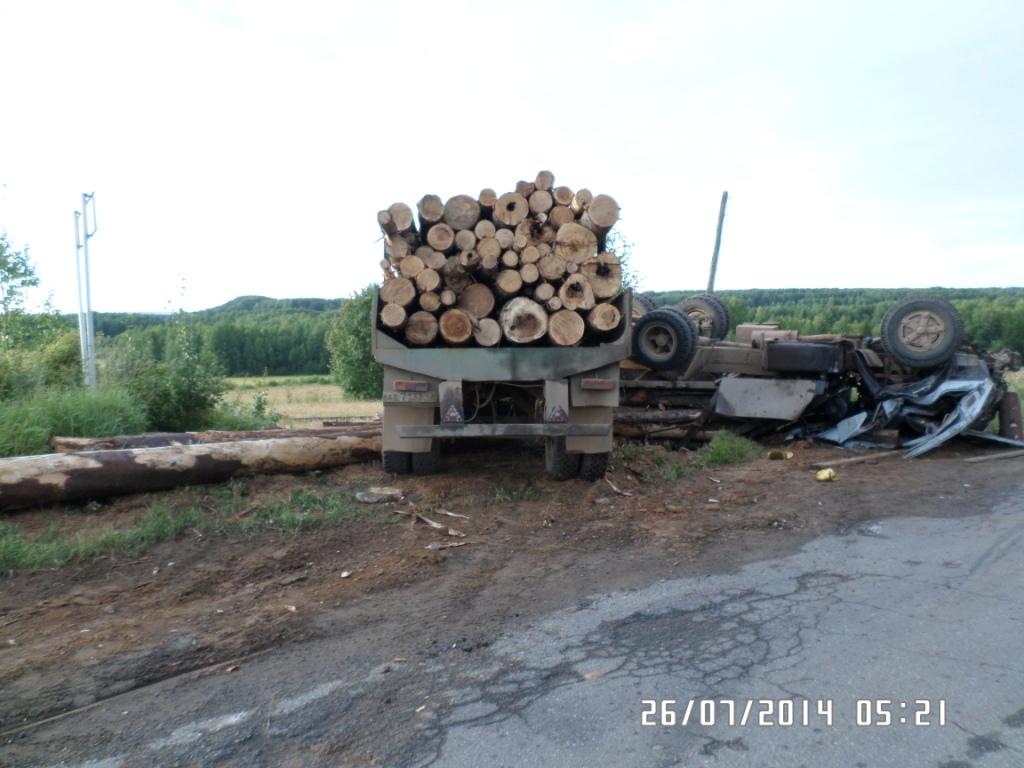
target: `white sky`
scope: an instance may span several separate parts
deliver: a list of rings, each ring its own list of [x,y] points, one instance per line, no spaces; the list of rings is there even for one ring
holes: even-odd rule
[[[96,190],[100,231],[92,242],[94,309],[112,311],[206,308],[245,293],[281,297],[346,295],[379,277],[376,211],[399,199],[412,204],[425,192],[448,196],[489,186],[502,191],[548,167],[560,183],[615,195],[623,209],[620,231],[635,244],[634,265],[644,289],[694,288],[705,283],[720,193],[731,192],[717,287],[1024,286],[1024,3],[977,0],[837,3],[818,0],[554,3],[416,2],[59,2],[4,0],[0,6],[0,222],[17,248],[28,243],[45,287],[62,311],[75,309],[73,213],[82,192]]]

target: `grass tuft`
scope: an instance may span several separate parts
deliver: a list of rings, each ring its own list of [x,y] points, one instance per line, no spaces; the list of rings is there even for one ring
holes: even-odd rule
[[[744,463],[753,459],[760,453],[761,449],[758,444],[750,440],[726,431],[718,431],[712,438],[710,442],[699,450],[693,462],[694,467],[703,468]]]

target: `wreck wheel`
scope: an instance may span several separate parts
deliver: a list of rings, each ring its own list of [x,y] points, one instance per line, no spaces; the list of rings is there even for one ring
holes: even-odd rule
[[[962,321],[957,310],[946,300],[933,298],[911,298],[899,302],[888,311],[882,321],[881,338],[887,352],[900,364],[913,368],[926,368],[939,366],[951,359],[961,344],[963,336]]]

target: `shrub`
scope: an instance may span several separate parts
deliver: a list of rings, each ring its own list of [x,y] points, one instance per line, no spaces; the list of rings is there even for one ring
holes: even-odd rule
[[[750,440],[723,430],[715,433],[711,441],[698,452],[693,464],[700,468],[744,463],[756,457],[761,450],[758,444]]]
[[[86,437],[94,437],[137,433],[146,429],[146,416],[144,407],[124,390],[106,387],[95,391],[79,388],[60,391],[54,390],[41,391],[33,396],[0,403],[0,455],[9,456],[49,452],[49,439],[56,435]]]
[[[381,366],[373,359],[371,345],[371,316],[373,301],[377,288],[371,285],[344,301],[333,322],[326,338],[331,361],[331,372],[348,397],[371,399],[381,398],[383,376]]]
[[[218,363],[209,349],[204,346],[201,333],[193,326],[180,321],[173,323],[160,359],[149,340],[129,332],[119,336],[105,374],[108,381],[125,388],[145,406],[149,429],[176,431],[208,428],[215,420],[215,411],[227,386]]]

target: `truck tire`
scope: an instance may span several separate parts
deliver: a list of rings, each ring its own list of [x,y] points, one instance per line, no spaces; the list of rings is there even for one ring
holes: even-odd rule
[[[560,481],[572,479],[579,474],[581,460],[579,454],[569,454],[566,449],[566,437],[550,437],[545,439],[545,466],[548,477],[553,480]]]
[[[928,368],[937,367],[949,361],[959,348],[963,339],[963,326],[961,317],[953,305],[946,300],[932,297],[919,297],[902,300],[892,307],[883,318],[881,326],[881,338],[884,348],[892,358],[902,365],[912,368]]]
[[[657,305],[647,296],[639,293],[633,292],[632,296],[634,311],[634,315],[641,316],[657,309]]]
[[[606,452],[601,453],[583,454],[580,465],[579,475],[581,479],[591,481],[601,480],[604,477],[608,467],[610,453]]]
[[[393,474],[408,474],[410,471],[410,454],[407,452],[391,451],[382,451],[382,463],[384,471]]]
[[[682,369],[689,365],[696,350],[698,333],[695,325],[691,319],[676,309],[658,309],[644,315],[634,323],[633,340],[633,359],[653,370],[663,370]]]
[[[690,317],[696,324],[700,335],[716,340],[725,339],[731,327],[731,317],[727,306],[717,297],[711,294],[702,294],[689,297],[680,302],[678,306],[679,310]]]
[[[411,470],[413,475],[428,475],[437,474],[440,470],[441,466],[440,453],[440,440],[434,437],[431,441],[431,448],[428,452],[420,453],[411,453]]]

